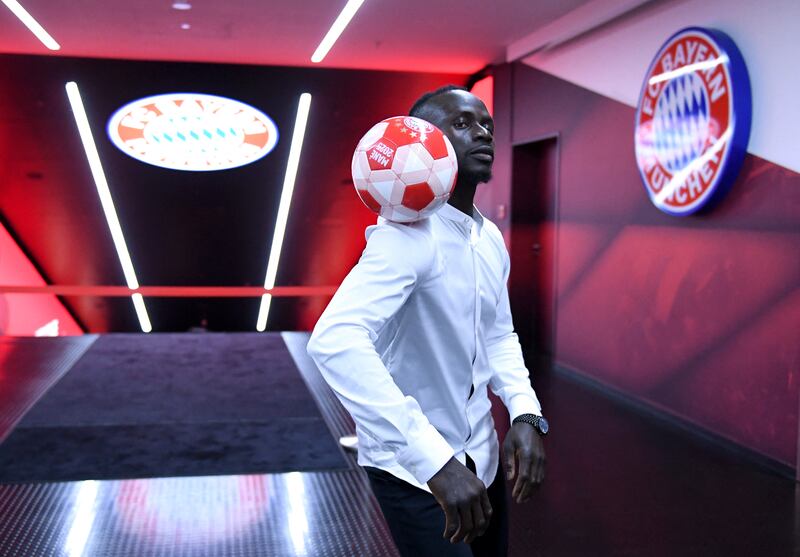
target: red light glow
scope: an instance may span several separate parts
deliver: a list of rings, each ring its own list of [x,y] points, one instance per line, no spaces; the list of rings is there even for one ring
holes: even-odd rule
[[[58,335],[81,335],[83,331],[54,294],[0,294],[0,335],[27,336],[34,336],[38,330],[42,329],[50,332],[54,330],[52,323],[56,319]],[[45,282],[5,228],[0,224],[0,285],[27,286],[46,286]]]
[[[471,90],[471,92],[483,101],[489,113],[493,116],[493,103],[494,81],[493,76],[487,76],[474,84]]]

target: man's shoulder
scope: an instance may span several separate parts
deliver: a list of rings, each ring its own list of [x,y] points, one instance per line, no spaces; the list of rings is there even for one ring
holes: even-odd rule
[[[502,234],[500,231],[498,226],[491,220],[483,215],[483,226],[493,237],[498,238],[502,240]]]
[[[410,265],[419,273],[425,273],[426,269],[430,269],[435,259],[436,249],[432,231],[431,224],[428,219],[410,223],[398,223],[379,218],[378,223],[367,228],[365,232],[367,243],[365,254],[369,253],[376,255],[391,265],[397,265],[404,268]]]
[[[432,237],[431,226],[429,219],[424,219],[419,221],[408,223],[399,223],[380,218],[377,223],[368,227],[365,231],[365,236],[368,242],[374,236],[391,241],[397,241],[406,244],[410,242],[424,242]]]
[[[494,246],[505,253],[507,251],[503,235],[498,226],[492,221],[485,217],[483,218],[483,227],[486,235]]]

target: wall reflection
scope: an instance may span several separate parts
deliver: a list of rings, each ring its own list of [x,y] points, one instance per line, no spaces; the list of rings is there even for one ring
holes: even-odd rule
[[[210,543],[228,540],[237,536],[259,521],[268,511],[270,496],[267,478],[261,475],[237,476],[170,478],[160,478],[122,481],[112,507],[118,518],[119,529],[151,542],[173,538],[195,539]]]
[[[96,507],[99,484],[94,479],[77,483],[74,510],[70,527],[64,545],[64,551],[68,557],[82,557],[86,548],[90,533],[95,521],[97,506]]]
[[[288,506],[287,504],[287,530],[296,554],[303,555],[307,554],[306,541],[309,532],[309,523],[305,505],[306,501],[306,493],[303,474],[297,472],[292,472],[285,475]]]

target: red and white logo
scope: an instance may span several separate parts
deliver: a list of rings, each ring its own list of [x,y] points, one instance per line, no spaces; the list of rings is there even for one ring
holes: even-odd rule
[[[427,134],[433,133],[434,129],[433,125],[426,121],[419,118],[411,117],[405,117],[403,120],[403,125],[410,129],[414,132],[422,134],[422,133]]]
[[[648,70],[639,100],[636,118],[635,142],[637,165],[651,200],[661,211],[678,215],[689,214],[701,208],[710,198],[719,184],[730,151],[734,120],[734,111],[729,60],[728,56],[712,35],[697,28],[689,28],[675,35],[661,48]]]
[[[178,170],[205,171],[229,169],[252,163],[268,154],[277,145],[278,131],[274,123],[266,114],[251,106],[235,100],[217,96],[191,93],[174,93],[153,96],[137,100],[122,107],[109,120],[108,133],[111,140],[119,149],[133,158],[152,165]]]

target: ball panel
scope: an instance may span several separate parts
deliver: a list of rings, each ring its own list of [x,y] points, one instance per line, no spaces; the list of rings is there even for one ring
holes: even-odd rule
[[[402,206],[416,211],[420,211],[430,204],[434,200],[435,195],[431,188],[426,182],[406,186],[402,200]]]
[[[368,177],[370,173],[369,165],[366,158],[366,154],[362,151],[356,150],[354,154],[351,166],[351,170],[354,183],[357,188],[365,189],[368,182]]]
[[[406,151],[405,162],[402,168],[393,167],[397,174],[404,183],[411,184],[422,182],[428,179],[433,162],[433,160],[430,155],[421,144],[412,144],[401,148]]]
[[[370,168],[374,170],[386,169],[391,168],[394,157],[398,147],[392,142],[384,137],[382,137],[367,149],[366,153]]]
[[[446,143],[447,139],[443,134],[437,133],[433,133],[431,134],[427,134],[424,144],[427,151],[431,155],[433,159],[442,159],[448,157],[448,152]]]
[[[361,150],[356,150],[353,157],[351,165],[351,170],[354,177],[363,178],[367,178],[371,170],[368,162],[366,153]]]
[[[398,147],[418,142],[419,140],[419,134],[408,128],[403,125],[402,118],[393,119],[389,124],[383,136],[396,144]]]
[[[366,151],[368,147],[369,147],[378,141],[384,134],[388,126],[388,122],[382,121],[372,127],[362,138],[357,146],[357,150]]]
[[[395,155],[392,165],[392,171],[399,177],[406,165],[408,161],[408,157],[410,150],[408,145],[404,145],[399,147]]]
[[[391,203],[392,192],[393,188],[393,182],[385,181],[379,182],[370,182],[367,188],[374,198],[382,205],[387,205]]]
[[[383,170],[375,170],[370,172],[367,178],[371,183],[389,181],[387,182],[392,182],[398,178],[396,174],[393,170],[389,169]]]
[[[395,179],[393,187],[391,196],[389,200],[391,205],[402,205],[406,187],[406,184],[399,179]]]
[[[449,159],[442,159],[434,161],[429,182],[434,191],[437,195],[444,195],[451,192],[455,182],[455,173],[454,166]]]
[[[420,219],[419,212],[400,206],[395,206],[391,208],[391,212],[387,212],[388,216],[384,217],[390,220],[403,223],[406,222],[412,222]]]
[[[357,189],[357,192],[363,203],[370,209],[374,212],[380,213],[382,209],[382,205],[366,190]]]
[[[424,145],[420,144],[412,144],[407,147],[410,151],[412,153],[417,156],[424,166],[424,167],[428,169],[432,168],[434,160],[433,158],[427,150]]]

